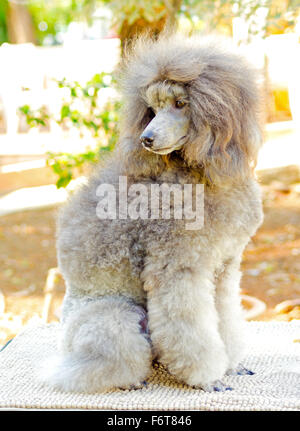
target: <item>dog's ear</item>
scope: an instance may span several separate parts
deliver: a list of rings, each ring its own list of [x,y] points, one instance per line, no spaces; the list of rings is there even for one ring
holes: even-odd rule
[[[232,58],[233,66],[227,65],[222,68],[222,63],[214,67],[207,66],[201,75],[187,86],[189,92],[191,115],[191,125],[190,138],[184,149],[185,158],[188,162],[193,164],[197,163],[204,168],[208,179],[213,183],[222,183],[234,179],[238,180],[250,174],[256,163],[257,154],[262,142],[262,131],[259,110],[259,92],[254,77],[251,73],[251,69],[238,58]],[[237,59],[237,64],[233,61]]]

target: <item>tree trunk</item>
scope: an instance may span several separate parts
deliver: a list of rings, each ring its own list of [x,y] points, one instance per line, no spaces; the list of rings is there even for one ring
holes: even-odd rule
[[[165,26],[166,22],[166,17],[162,17],[159,21],[149,22],[142,18],[139,19],[130,25],[127,20],[124,21],[121,28],[119,32],[121,43],[121,51],[123,56],[125,47],[129,47],[133,40],[144,33],[148,33],[152,37],[156,38]]]
[[[166,30],[170,32],[172,32],[176,31],[178,22],[177,19],[177,15],[180,10],[182,2],[182,0],[164,0],[164,3],[167,11],[167,15]]]
[[[22,43],[36,43],[36,39],[34,33],[34,29],[31,15],[26,5],[17,3],[9,2],[7,17],[7,22],[8,36],[9,42],[17,44]]]
[[[163,17],[158,20],[154,20],[151,22],[147,21],[143,18],[136,20],[133,24],[129,25],[127,19],[123,23],[119,34],[121,41],[121,45],[122,55],[123,55],[125,46],[127,46],[138,36],[143,34],[147,32],[151,36],[155,38],[163,31],[166,31],[171,33],[176,30],[177,26],[177,15],[180,10],[182,0],[164,0],[163,2],[166,13]]]

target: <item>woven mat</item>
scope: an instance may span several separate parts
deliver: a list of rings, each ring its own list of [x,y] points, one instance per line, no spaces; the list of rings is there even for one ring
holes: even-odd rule
[[[115,410],[277,410],[300,410],[300,321],[288,322],[247,322],[248,351],[243,365],[255,372],[254,376],[242,376],[226,377],[222,380],[232,387],[232,391],[208,393],[190,388],[175,381],[161,366],[157,366],[148,380],[148,387],[136,390],[117,390],[104,394],[65,393],[50,388],[39,382],[37,377],[40,367],[44,360],[54,353],[56,348],[56,340],[60,329],[59,324],[40,325],[27,329],[13,340],[0,354],[0,409],[92,409]]]

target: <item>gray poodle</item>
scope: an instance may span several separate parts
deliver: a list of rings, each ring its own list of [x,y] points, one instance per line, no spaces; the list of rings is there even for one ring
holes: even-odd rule
[[[48,368],[47,381],[54,386],[67,391],[100,392],[118,388],[137,388],[151,373],[154,358],[164,365],[180,382],[209,391],[230,389],[219,380],[227,373],[252,374],[240,364],[243,357],[243,315],[239,292],[241,258],[244,248],[263,220],[260,191],[253,174],[256,158],[262,139],[256,74],[240,55],[230,50],[217,39],[175,35],[154,40],[139,39],[123,63],[121,84],[124,104],[119,143],[114,151],[70,199],[60,212],[58,227],[58,262],[67,286],[62,311],[62,336],[57,360]],[[178,187],[203,186],[203,225],[196,229],[187,227],[187,217],[174,217]],[[158,203],[156,214],[139,216],[143,200],[138,191],[151,193],[153,186],[170,186],[170,217],[157,216],[165,203]],[[131,190],[126,195],[126,205],[120,201],[121,178]],[[104,196],[99,185],[108,185],[116,192]],[[121,208],[116,218],[109,210]],[[189,196],[195,198],[195,191]]]

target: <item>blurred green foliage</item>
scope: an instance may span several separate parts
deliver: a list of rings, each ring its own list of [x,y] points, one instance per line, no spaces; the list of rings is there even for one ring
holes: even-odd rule
[[[46,127],[49,119],[49,115],[48,115],[46,107],[44,106],[34,110],[27,104],[20,107],[19,108],[19,112],[25,116],[27,124],[31,127],[44,126]]]
[[[104,6],[112,12],[112,27],[116,29],[122,40],[134,31],[141,31],[147,27],[160,31],[164,23],[174,21],[181,17],[188,19],[193,28],[198,21],[197,27],[208,31],[220,27],[229,26],[233,17],[243,17],[250,24],[250,32],[255,34],[256,30],[252,17],[259,8],[267,8],[266,16],[265,35],[271,31],[284,32],[294,26],[296,18],[299,14],[299,0],[62,0],[28,0],[21,4],[26,4],[31,15],[38,44],[43,45],[46,41],[55,44],[61,43],[61,36],[67,29],[71,22],[78,21],[92,24],[95,18],[95,12],[99,7]],[[7,22],[8,0],[0,0],[0,43],[8,40]],[[159,26],[154,25],[160,22]]]
[[[100,90],[115,84],[113,77],[109,74],[104,72],[99,74],[95,74],[85,85],[81,85],[78,81],[68,82],[65,78],[61,81],[57,81],[59,88],[68,90],[68,96],[62,106],[59,119],[56,121],[62,126],[71,124],[81,130],[88,129],[96,139],[99,137],[99,132],[103,129],[108,139],[113,139],[114,134],[111,128],[117,121],[117,107],[116,102],[113,106],[109,101],[104,110],[98,107]]]
[[[27,124],[31,127],[48,127],[50,120],[54,121],[65,130],[69,130],[75,127],[82,137],[89,135],[96,140],[94,148],[87,148],[84,152],[76,154],[72,153],[48,153],[47,163],[58,176],[57,187],[66,187],[73,178],[75,170],[82,170],[86,164],[94,164],[98,162],[103,154],[111,151],[114,147],[118,137],[118,132],[117,127],[119,116],[120,104],[119,100],[110,98],[103,103],[101,96],[101,90],[108,88],[113,88],[115,81],[112,75],[105,73],[93,75],[92,79],[83,85],[76,81],[69,82],[65,79],[60,81],[56,81],[58,86],[64,93],[63,101],[58,116],[48,112],[45,106],[33,110],[29,105],[24,105],[19,108],[19,114],[25,117]]]
[[[27,0],[26,4],[31,15],[38,43],[42,45],[48,36],[51,36],[52,43],[57,44],[61,41],[60,35],[65,32],[69,24],[74,21],[92,23],[96,9],[100,6],[105,6],[112,11],[112,24],[120,36],[122,43],[133,35],[149,28],[155,34],[162,30],[165,24],[177,22],[179,18],[188,20],[190,26],[186,28],[204,31],[216,29],[229,35],[232,30],[232,18],[241,16],[250,26],[250,35],[262,30],[264,35],[283,32],[293,27],[299,11],[299,0],[137,0]],[[117,127],[120,104],[118,101],[110,102],[100,109],[99,104],[99,95],[102,89],[108,86],[108,74],[97,74],[83,86],[77,82],[68,82],[64,80],[57,82],[58,86],[66,91],[68,95],[61,108],[57,119],[43,107],[34,110],[28,105],[20,106],[19,113],[25,117],[29,127],[46,127],[50,120],[54,120],[63,128],[77,128],[82,135],[89,131],[97,144],[95,149],[89,149],[85,152],[77,155],[64,153],[60,154],[49,154],[48,163],[59,177],[57,187],[64,187],[71,181],[75,168],[83,168],[86,163],[97,163],[103,151],[110,151],[114,146],[117,139]],[[7,16],[9,5],[8,0],[0,0],[0,43],[8,39]],[[266,19],[264,28],[257,29],[253,16],[259,8],[264,8]]]
[[[42,44],[47,36],[52,36],[54,44],[59,44],[60,42],[59,34],[65,32],[69,24],[74,21],[87,21],[91,22],[95,5],[102,2],[99,0],[63,0],[65,1],[57,0],[28,0],[28,7],[32,17],[35,28],[36,36],[39,44]]]
[[[88,150],[82,153],[77,154],[69,153],[48,153],[47,165],[51,167],[53,171],[58,177],[56,184],[57,188],[66,187],[74,177],[74,170],[80,170],[87,164],[95,164],[99,161],[100,157],[100,149],[96,150]]]
[[[7,0],[1,0],[0,3],[0,45],[3,43],[8,41],[8,37],[6,20],[7,14],[8,4]]]

